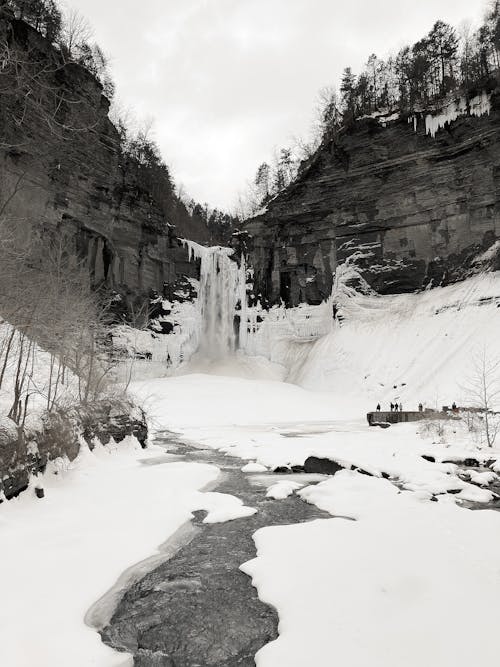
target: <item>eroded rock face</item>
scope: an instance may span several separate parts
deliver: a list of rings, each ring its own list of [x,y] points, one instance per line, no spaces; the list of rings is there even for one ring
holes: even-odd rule
[[[121,151],[119,133],[108,117],[109,105],[97,80],[85,69],[74,63],[62,63],[60,54],[36,31],[21,21],[10,20],[4,15],[0,20],[0,36],[29,63],[29,74],[40,79],[42,91],[51,90],[56,102],[49,95],[26,107],[19,121],[19,101],[13,92],[24,83],[4,73],[0,95],[0,215],[13,222],[18,234],[53,235],[87,264],[94,285],[106,284],[131,299],[142,297],[151,290],[161,293],[164,283],[173,283],[181,275],[196,277],[196,264],[189,264],[187,252],[176,237],[186,237],[203,243],[210,238],[206,226],[189,215],[182,203],[174,199],[166,205],[160,182],[153,179],[141,165],[127,158]]]
[[[336,267],[350,258],[370,285],[380,293],[411,292],[429,284],[441,285],[460,280],[482,266],[472,261],[500,238],[500,94],[494,91],[491,98],[491,113],[482,117],[462,117],[438,132],[434,139],[426,135],[424,121],[420,119],[415,133],[413,124],[402,118],[383,127],[374,119],[362,119],[330,145],[323,145],[302,172],[297,181],[270,203],[266,213],[249,221],[244,228],[253,237],[249,260],[255,270],[255,290],[272,301],[282,298],[289,306],[302,302],[317,303],[329,296]],[[489,267],[500,269],[499,254],[489,258]]]

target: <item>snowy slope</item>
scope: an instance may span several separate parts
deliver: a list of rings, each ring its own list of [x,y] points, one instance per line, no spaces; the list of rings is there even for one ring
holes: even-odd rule
[[[31,343],[31,355],[27,363],[27,355],[25,351],[23,365],[27,364],[27,373],[21,396],[22,401],[29,395],[29,409],[26,424],[27,428],[36,428],[40,426],[40,417],[47,408],[48,393],[54,394],[54,385],[57,380],[57,360],[35,343]],[[20,344],[20,333],[15,331],[10,354],[7,360],[2,385],[0,389],[0,418],[3,424],[13,426],[13,422],[6,419],[13,402],[18,359],[17,354]],[[59,380],[58,389],[58,404],[72,404],[78,399],[78,380],[71,370],[65,369],[64,383]],[[14,329],[4,320],[0,325],[0,366],[4,366],[6,350],[10,336]],[[25,349],[29,343],[24,342]],[[51,381],[51,365],[53,377]]]
[[[348,275],[339,275],[331,302],[322,306],[293,309],[293,313],[275,309],[250,338],[248,349],[288,367],[288,380],[309,389],[333,392],[343,400],[348,397],[357,404],[358,412],[373,408],[379,401],[386,405],[392,400],[401,401],[406,409],[415,409],[420,401],[427,407],[440,407],[445,404],[466,402],[463,386],[471,372],[471,361],[474,353],[484,348],[491,357],[500,356],[500,272],[479,275],[461,283],[416,294],[382,296],[372,293],[364,294],[346,286]],[[341,320],[331,321],[332,301],[336,304]],[[291,326],[292,318],[301,320],[301,325]],[[330,333],[322,335],[330,325]]]

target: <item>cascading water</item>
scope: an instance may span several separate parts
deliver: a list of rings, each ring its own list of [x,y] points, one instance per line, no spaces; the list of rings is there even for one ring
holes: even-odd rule
[[[246,333],[246,270],[243,256],[239,266],[232,258],[234,250],[222,247],[205,247],[188,240],[183,242],[188,249],[190,260],[200,259],[200,286],[198,298],[200,320],[198,350],[199,355],[210,360],[221,359],[235,352]],[[236,327],[235,321],[240,321]]]

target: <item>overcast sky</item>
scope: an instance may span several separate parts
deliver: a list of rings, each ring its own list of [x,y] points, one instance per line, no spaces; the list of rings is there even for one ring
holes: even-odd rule
[[[93,25],[97,41],[110,57],[119,100],[139,117],[153,117],[156,139],[177,183],[181,183],[195,199],[221,207],[230,207],[262,161],[270,159],[274,148],[289,144],[292,137],[308,135],[317,91],[324,86],[337,83],[343,68],[350,64],[357,73],[371,52],[381,56],[423,36],[439,18],[458,26],[466,18],[476,21],[483,15],[485,0],[67,0],[66,4],[79,10]]]

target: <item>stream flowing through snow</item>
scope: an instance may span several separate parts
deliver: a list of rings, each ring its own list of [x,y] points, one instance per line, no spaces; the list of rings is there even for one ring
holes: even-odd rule
[[[241,460],[193,443],[188,444],[173,433],[159,431],[154,441],[187,463],[216,465],[222,472],[217,481],[217,493],[226,498],[237,498],[257,510],[249,516],[219,516],[219,520],[211,521],[205,512],[196,512],[192,522],[195,530],[185,533],[184,544],[175,543],[175,552],[131,583],[101,633],[105,643],[116,649],[133,652],[136,667],[149,667],[153,665],[203,665],[207,667],[253,667],[257,650],[278,637],[278,617],[274,609],[260,600],[250,578],[241,572],[240,565],[256,556],[253,534],[262,527],[295,524],[320,519],[331,520],[330,515],[290,493],[281,497],[270,495],[269,490],[284,479],[282,475],[243,472]],[[325,479],[324,475],[293,475],[286,478],[298,487]]]

